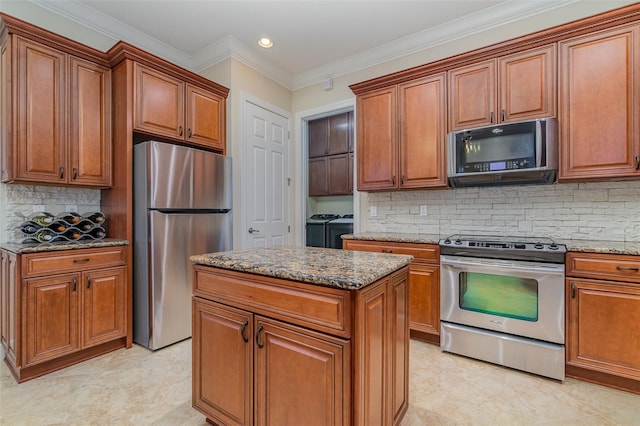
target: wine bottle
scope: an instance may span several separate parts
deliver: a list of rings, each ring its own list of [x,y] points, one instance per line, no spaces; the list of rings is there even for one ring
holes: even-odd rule
[[[85,219],[83,219],[80,223],[76,225],[76,229],[77,228],[84,232],[91,230],[94,226],[94,225],[92,222]]]
[[[20,225],[20,230],[25,234],[30,235],[28,234],[33,234],[38,231],[41,227],[36,225],[32,222],[24,222],[24,223]]]
[[[91,221],[91,222],[99,224],[105,222],[106,218],[104,214],[100,212],[95,212],[93,213],[87,213],[83,214],[83,217]]]
[[[64,223],[57,221],[56,221],[47,227],[50,229],[54,231],[55,232],[60,232],[58,233],[64,232],[67,228],[64,224]]]
[[[104,229],[100,227],[97,227],[88,232],[88,235],[95,239],[101,239],[105,238],[106,234],[106,233]]]
[[[38,231],[35,236],[33,237],[40,242],[50,242],[56,237],[55,233],[51,230],[47,228],[43,228],[39,230]]]
[[[37,223],[37,224],[42,226],[46,226],[50,224],[54,221],[54,216],[49,213],[45,212],[39,212],[33,214],[29,217],[30,221]]]
[[[61,213],[57,215],[57,219],[64,221],[69,224],[76,224],[80,222],[81,218],[79,214],[71,212],[64,212],[66,213]]]
[[[82,234],[78,229],[74,228],[69,228],[63,235],[69,240],[78,240],[81,238]]]

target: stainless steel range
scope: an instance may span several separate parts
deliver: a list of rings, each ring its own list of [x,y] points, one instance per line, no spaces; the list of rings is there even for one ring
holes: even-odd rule
[[[441,348],[446,351],[475,358],[559,380],[564,380],[565,354],[564,350],[565,336],[564,259],[567,247],[547,238],[454,235],[440,241],[441,289]]]

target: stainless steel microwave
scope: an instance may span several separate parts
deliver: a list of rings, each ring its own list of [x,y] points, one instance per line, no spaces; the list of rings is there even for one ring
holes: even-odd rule
[[[553,183],[556,179],[558,160],[557,133],[557,121],[555,117],[500,124],[458,131],[449,133],[447,143],[448,165],[448,180],[451,187],[526,184],[544,184]]]

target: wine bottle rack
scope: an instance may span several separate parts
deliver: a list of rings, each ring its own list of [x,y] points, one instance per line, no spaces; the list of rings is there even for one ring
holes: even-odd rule
[[[64,212],[54,215],[47,212],[33,213],[20,224],[19,229],[25,237],[21,243],[36,243],[40,244],[51,243],[62,243],[66,242],[100,240],[106,238],[106,216],[100,212],[90,212],[82,214],[74,212]]]

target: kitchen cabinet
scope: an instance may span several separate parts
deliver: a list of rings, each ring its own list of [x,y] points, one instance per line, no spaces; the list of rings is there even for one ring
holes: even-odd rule
[[[554,116],[556,111],[556,45],[552,44],[546,46],[483,61],[450,70],[448,74],[449,82],[449,130],[451,131],[499,123]]]
[[[352,174],[353,165],[352,126],[352,112],[346,112],[337,115],[309,121],[308,126],[309,158],[308,167],[309,185],[308,196],[341,195],[349,195],[353,193]]]
[[[104,55],[65,39],[56,44],[61,37],[46,32],[46,38],[52,43],[46,44],[34,39],[43,40],[36,36],[44,31],[23,24],[19,35],[13,34],[15,21],[3,14],[2,18],[9,26],[9,32],[2,47],[2,117],[5,128],[2,133],[2,167],[1,178],[3,182],[67,185],[104,188],[111,186],[112,180],[111,105],[111,73]],[[23,31],[33,32],[34,40],[30,39],[30,33],[25,35]],[[67,53],[65,49],[74,52],[81,56]]]
[[[193,85],[152,68],[136,64],[135,71],[134,127],[138,131],[184,141],[189,144],[211,149],[221,152],[225,150],[225,125],[226,115],[225,98],[215,93]]]
[[[396,242],[343,239],[343,246],[344,250],[353,250],[412,255],[415,259],[410,263],[409,280],[409,326],[412,338],[416,338],[431,343],[439,345],[440,333],[440,286],[439,245]]]
[[[559,141],[560,149],[559,179],[563,181],[595,179],[618,177],[640,177],[640,25],[634,23],[572,38],[559,43],[560,90],[559,101]]]
[[[568,253],[566,259],[567,338],[566,343],[567,358],[566,375],[633,392],[640,393],[640,341],[632,336],[640,336],[640,259],[636,256],[613,255],[590,253]]]
[[[441,73],[419,79],[358,94],[357,99],[358,119],[357,123],[358,179],[358,189],[362,191],[389,190],[411,188],[431,188],[446,187],[445,145],[446,135],[446,93],[445,74]]]
[[[305,424],[340,425],[399,424],[408,406],[408,332],[406,267],[358,291],[320,286],[204,266],[197,264],[194,268],[193,333],[193,406],[207,416],[207,421],[222,424]]]
[[[123,247],[105,247],[19,254],[2,251],[2,259],[15,266],[2,276],[2,295],[9,294],[6,300],[3,296],[2,340],[11,372],[19,383],[126,345],[128,328],[126,299],[128,291]]]

